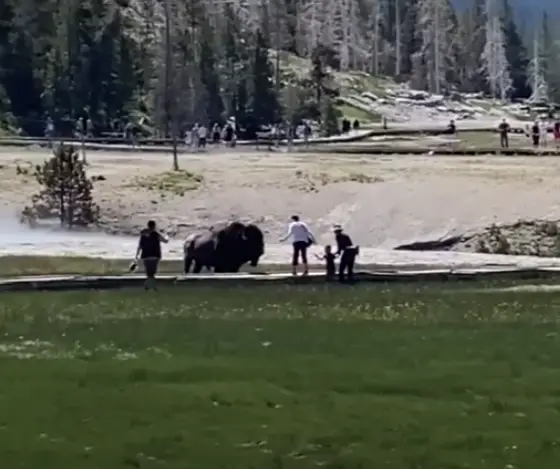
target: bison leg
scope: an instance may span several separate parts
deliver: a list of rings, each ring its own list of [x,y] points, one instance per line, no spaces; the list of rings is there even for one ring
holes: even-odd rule
[[[201,272],[203,265],[197,261],[195,260],[193,271],[193,273],[198,274]]]
[[[187,274],[189,273],[193,260],[192,258],[187,256],[184,260],[184,273]]]

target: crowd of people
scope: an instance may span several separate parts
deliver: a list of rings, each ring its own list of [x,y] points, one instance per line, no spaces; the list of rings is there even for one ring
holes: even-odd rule
[[[224,144],[229,147],[235,147],[239,138],[269,140],[271,143],[279,139],[297,139],[308,140],[313,134],[311,123],[305,120],[292,127],[287,123],[270,125],[263,128],[248,130],[239,128],[234,117],[230,117],[222,126],[216,122],[211,126],[198,122],[191,126],[183,127],[180,132],[180,139],[185,146],[194,149],[204,149],[209,145],[217,146]],[[126,140],[135,146],[145,130],[146,120],[142,118],[136,122],[117,119],[103,127],[96,126],[90,117],[81,117],[70,123],[72,137],[79,139],[85,138],[104,137]],[[44,126],[44,136],[49,139],[58,137],[68,131],[67,126],[57,127],[52,117],[47,115]],[[343,132],[353,129],[359,129],[359,123],[356,119],[352,125],[349,121],[343,120]]]
[[[532,125],[527,125],[524,132],[526,137],[530,139],[531,143],[534,148],[544,148],[548,147],[549,139],[549,130],[552,126],[552,136],[554,144],[558,150],[560,147],[560,120],[557,120],[551,124],[551,123],[545,120],[535,120]],[[498,130],[500,141],[500,147],[504,149],[509,148],[509,134],[511,131],[511,127],[505,118],[499,123]]]
[[[212,143],[214,145],[218,145],[224,142],[227,146],[234,147],[237,140],[237,133],[235,123],[234,121],[228,121],[222,129],[218,123],[214,123],[210,130],[203,124],[195,123],[191,129],[184,132],[184,144],[192,148],[205,149],[208,143]]]

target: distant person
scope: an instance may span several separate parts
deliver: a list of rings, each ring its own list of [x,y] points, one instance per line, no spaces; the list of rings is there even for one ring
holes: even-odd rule
[[[92,138],[94,134],[94,125],[91,119],[89,117],[86,122],[86,134],[88,138]]]
[[[543,119],[544,120],[541,120],[539,128],[540,128],[540,145],[543,147],[547,147],[548,135],[548,122]]]
[[[221,130],[219,124],[215,122],[212,128],[212,141],[214,145],[218,145],[220,144],[221,136]]]
[[[198,146],[198,123],[195,123],[191,130],[191,137],[190,141],[191,145],[193,148],[197,148]]]
[[[360,123],[358,119],[355,119],[353,123],[353,129],[354,131],[358,131],[360,128]]]
[[[457,131],[455,122],[454,120],[450,120],[450,121],[447,128],[447,133],[451,135],[455,135]]]
[[[233,127],[231,123],[227,123],[227,125],[225,126],[223,134],[224,134],[223,138],[226,143],[226,146],[233,146],[234,135],[234,131]]]
[[[136,142],[135,133],[135,127],[133,123],[131,122],[127,122],[125,126],[125,135],[127,140],[129,140],[131,145],[135,146]]]
[[[288,227],[288,231],[286,236],[279,241],[284,242],[291,237],[293,250],[292,259],[292,272],[294,276],[297,275],[297,268],[300,256],[304,269],[303,275],[307,275],[309,271],[308,267],[307,250],[314,241],[314,236],[307,224],[301,221],[298,215],[293,215],[291,218],[291,222]]]
[[[554,124],[553,128],[553,132],[555,144],[557,149],[560,147],[560,121],[556,121]]]
[[[151,220],[147,223],[147,228],[141,231],[136,256],[136,260],[141,259],[143,263],[146,275],[145,289],[147,290],[151,288],[156,289],[155,284],[155,278],[162,255],[161,243],[168,243],[168,238],[157,230],[155,221]]]
[[[207,129],[205,125],[200,125],[198,128],[198,148],[202,148],[202,149],[206,148],[207,138]]]
[[[335,225],[333,230],[334,232],[337,245],[337,251],[336,256],[340,256],[339,271],[339,282],[352,281],[354,277],[354,267],[356,258],[359,253],[359,247],[354,245],[349,235],[345,233],[340,225]]]
[[[312,133],[312,130],[310,125],[307,121],[306,123],[305,121],[303,131],[304,140],[306,147],[308,147],[310,138]]]
[[[500,138],[500,144],[501,148],[509,148],[509,141],[508,134],[510,130],[510,127],[508,123],[505,118],[504,118],[498,127],[498,130]]]
[[[540,133],[541,131],[539,123],[536,121],[532,124],[531,133],[532,143],[534,148],[538,148],[540,143]]]
[[[77,138],[84,138],[85,136],[85,120],[83,117],[77,119],[75,125],[75,133]]]
[[[46,120],[45,131],[45,136],[50,139],[54,137],[55,129],[53,120],[49,115]]]
[[[333,280],[335,276],[336,272],[335,260],[336,256],[332,251],[332,247],[330,245],[326,245],[324,249],[324,254],[321,256],[315,256],[320,260],[325,261],[325,266],[326,280]]]

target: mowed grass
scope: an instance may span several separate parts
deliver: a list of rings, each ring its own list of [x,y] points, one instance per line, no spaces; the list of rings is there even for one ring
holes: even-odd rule
[[[480,292],[460,283],[432,286],[310,286],[206,287],[162,288],[158,293],[136,290],[53,293],[6,293],[0,302],[0,451],[3,467],[142,468],[319,468],[556,468],[560,462],[560,377],[559,340],[560,293]]]

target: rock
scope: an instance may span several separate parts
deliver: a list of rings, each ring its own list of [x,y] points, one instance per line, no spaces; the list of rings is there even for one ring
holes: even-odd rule
[[[420,242],[416,242],[408,244],[401,245],[394,248],[394,250],[417,251],[439,251],[448,250],[456,244],[461,240],[461,236],[456,236],[437,240]]]
[[[556,223],[552,222],[545,222],[541,227],[541,229],[546,235],[551,237],[554,236],[558,236],[558,226]]]

